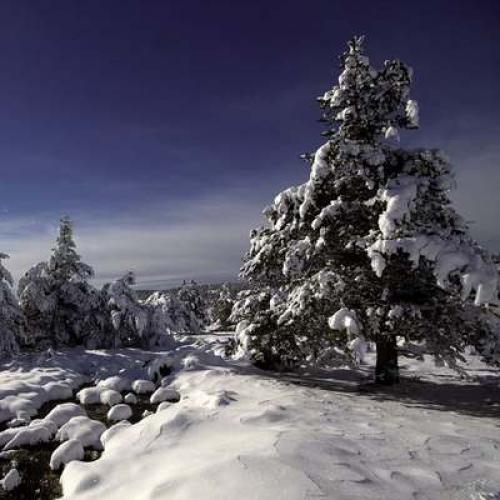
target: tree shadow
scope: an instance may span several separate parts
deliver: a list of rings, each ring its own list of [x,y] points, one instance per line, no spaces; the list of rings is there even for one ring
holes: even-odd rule
[[[428,380],[402,375],[400,384],[389,386],[385,386],[373,383],[367,371],[347,370],[333,370],[335,371],[302,374],[296,373],[284,373],[266,374],[271,378],[279,380],[285,383],[334,392],[357,394],[361,397],[367,397],[376,401],[393,401],[402,403],[406,406],[435,410],[453,412],[476,417],[500,419],[500,377],[489,377],[487,383],[482,384],[468,381],[446,382]]]

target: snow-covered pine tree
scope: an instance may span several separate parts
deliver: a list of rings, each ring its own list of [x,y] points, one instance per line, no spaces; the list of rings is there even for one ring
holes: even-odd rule
[[[26,272],[19,282],[19,294],[21,306],[26,316],[30,332],[37,347],[42,348],[48,345],[84,345],[88,347],[97,347],[105,345],[109,323],[104,297],[88,283],[88,279],[93,276],[93,269],[82,261],[76,250],[76,245],[73,239],[73,228],[70,218],[65,216],[60,219],[59,233],[49,263],[41,262]]]
[[[221,329],[225,329],[235,326],[230,323],[230,318],[233,306],[235,302],[235,295],[228,283],[224,283],[220,289],[216,291],[215,296],[212,300],[208,312],[209,319],[214,328]]]
[[[13,280],[11,275],[1,261],[9,257],[8,254],[0,253],[0,356],[4,354],[12,354],[17,352],[20,343],[25,343],[26,326],[24,316],[20,308],[17,300],[12,291]]]
[[[148,335],[157,339],[156,344],[163,342],[162,336],[167,338],[171,344],[174,334],[196,334],[201,332],[200,326],[191,310],[186,307],[185,303],[179,300],[176,293],[167,293],[156,291],[144,301],[144,305],[148,308],[150,317],[148,329]]]
[[[147,308],[139,302],[136,292],[131,287],[135,282],[135,276],[133,272],[127,272],[125,275],[111,284],[105,287],[106,292],[108,296],[108,306],[110,311],[111,319],[115,333],[113,345],[115,348],[121,346],[139,346],[147,342],[146,335],[148,327],[149,317]],[[143,347],[149,347],[147,344]]]
[[[28,345],[38,349],[43,349],[52,345],[53,337],[51,330],[53,322],[54,311],[56,304],[56,296],[53,292],[52,287],[52,280],[48,274],[48,267],[46,262],[41,262],[27,270],[20,279],[18,285],[18,294],[21,308],[27,320],[28,334]]]
[[[199,326],[201,327],[205,326],[207,322],[206,311],[206,304],[200,292],[199,285],[193,280],[188,281],[184,281],[182,287],[179,288],[177,295],[178,300],[184,305],[187,310],[191,312]]]
[[[497,276],[489,256],[470,237],[465,223],[452,207],[448,194],[454,183],[449,163],[438,150],[405,150],[389,144],[402,130],[418,127],[418,106],[409,96],[412,70],[398,60],[386,61],[380,70],[375,70],[363,52],[363,37],[354,37],[342,57],[342,71],[337,84],[319,99],[327,129],[324,133],[328,140],[312,155],[305,155],[311,162],[310,178],[305,184],[282,191],[265,212],[267,225],[252,232],[250,246],[240,276],[256,286],[232,311],[240,320],[236,336],[239,349],[258,363],[273,367],[323,360],[342,347],[348,353],[354,339],[359,336],[377,344],[376,381],[390,384],[399,380],[398,344],[416,342],[428,352],[454,367],[467,344],[475,343],[488,361],[500,360],[498,338],[487,320],[487,304],[496,301]]]

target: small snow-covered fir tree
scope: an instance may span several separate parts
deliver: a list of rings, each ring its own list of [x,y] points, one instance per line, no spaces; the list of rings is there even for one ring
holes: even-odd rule
[[[55,280],[62,283],[67,282],[85,281],[93,277],[94,273],[92,268],[81,261],[81,257],[76,251],[76,245],[73,238],[73,224],[71,220],[68,216],[63,216],[60,220],[58,237],[48,264],[48,271]]]
[[[235,302],[235,295],[228,283],[224,283],[220,289],[216,291],[216,296],[211,301],[212,303],[208,309],[208,314],[211,325],[218,329],[226,329],[234,326],[230,320],[232,309]]]
[[[9,257],[8,254],[0,253],[0,355],[7,354],[12,354],[18,351],[19,343],[24,343],[26,331],[25,319],[17,300],[12,291],[13,280],[11,275],[1,261]]]
[[[150,310],[150,320],[151,324],[149,327],[152,332],[165,332],[170,335],[179,334],[197,334],[201,332],[201,326],[196,317],[192,309],[183,301],[178,298],[178,294],[174,293],[156,292],[148,297],[144,303]]]
[[[135,276],[133,272],[128,272],[121,278],[109,285],[105,287],[106,292],[109,297],[108,304],[110,311],[111,319],[115,333],[113,347],[126,346],[140,346],[146,334],[149,320],[147,308],[140,304],[135,291],[131,287],[135,282]]]
[[[499,360],[498,338],[487,318],[487,305],[497,300],[497,276],[488,254],[473,241],[463,220],[452,208],[448,193],[454,184],[451,167],[445,157],[437,150],[404,150],[391,144],[401,131],[418,127],[418,105],[409,98],[412,71],[399,60],[386,61],[380,70],[373,69],[363,51],[363,38],[353,38],[342,58],[342,71],[337,84],[320,99],[327,140],[313,155],[305,155],[311,162],[311,174],[306,184],[283,191],[265,211],[267,225],[252,232],[250,249],[246,256],[241,276],[256,286],[256,291],[248,293],[232,312],[241,320],[236,331],[239,350],[260,364],[274,367],[321,361],[338,355],[339,347],[348,354],[358,336],[377,345],[376,381],[383,383],[398,382],[398,344],[416,342],[437,358],[455,367],[466,345],[474,342],[488,361]]]
[[[207,322],[206,309],[206,305],[199,288],[198,284],[193,280],[187,282],[186,280],[178,290],[177,295],[178,300],[184,304],[186,310],[191,312],[199,326],[201,327],[205,326]]]
[[[73,239],[73,228],[70,218],[65,216],[60,219],[59,233],[49,263],[41,262],[26,272],[19,282],[19,294],[21,306],[26,316],[33,343],[40,349],[48,345],[84,345],[88,347],[99,347],[106,343],[109,319],[107,313],[105,298],[87,282],[93,275],[93,269],[82,261],[76,250],[76,245]]]

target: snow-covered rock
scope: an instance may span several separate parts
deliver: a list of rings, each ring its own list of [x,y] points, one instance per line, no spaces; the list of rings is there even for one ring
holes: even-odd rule
[[[21,483],[22,479],[16,468],[11,468],[5,476],[0,482],[2,487],[5,491],[11,491],[18,487]]]
[[[132,390],[137,394],[146,394],[151,393],[156,390],[155,389],[155,385],[152,381],[148,380],[135,380],[132,384]]]
[[[114,406],[108,411],[107,416],[108,421],[118,421],[125,420],[129,419],[132,415],[132,410],[129,405],[125,404],[119,404]]]
[[[79,391],[76,396],[81,404],[100,404],[100,396],[101,390],[96,387],[88,387]]]
[[[180,400],[180,396],[179,392],[175,389],[170,387],[160,387],[150,396],[150,402],[154,404],[159,403],[165,401],[173,401],[175,402]]]
[[[55,449],[50,458],[50,466],[51,470],[58,470],[61,466],[66,464],[74,460],[82,460],[84,457],[84,449],[82,445],[81,441],[74,439],[70,439],[61,444]]]
[[[120,392],[127,391],[131,389],[131,382],[128,378],[118,375],[112,376],[98,382],[97,387],[99,390],[110,389]]]
[[[122,399],[121,393],[117,391],[112,389],[105,389],[107,390],[103,390],[100,394],[100,402],[107,405],[112,406],[121,403]]]
[[[59,428],[67,422],[72,418],[78,416],[87,416],[86,412],[79,404],[71,403],[66,403],[60,404],[53,408],[46,416],[43,420],[46,421],[51,421]]]
[[[93,420],[85,416],[78,416],[71,419],[61,427],[57,433],[56,438],[60,441],[65,441],[71,439],[79,440],[84,447],[91,447],[100,450],[101,448],[100,436],[106,429],[105,425],[99,421]]]
[[[129,393],[125,395],[124,399],[124,403],[129,404],[136,404],[138,400],[135,394],[131,393]]]

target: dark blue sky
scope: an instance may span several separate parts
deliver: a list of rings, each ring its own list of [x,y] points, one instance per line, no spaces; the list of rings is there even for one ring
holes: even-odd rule
[[[337,58],[351,34],[367,34],[367,53],[376,65],[388,58],[400,58],[415,69],[414,95],[421,107],[421,130],[404,135],[402,143],[443,147],[456,165],[460,187],[456,195],[457,206],[474,224],[474,234],[493,249],[500,250],[496,218],[499,211],[500,101],[497,95],[500,72],[500,1],[423,1],[419,2],[369,1],[190,1],[67,0],[38,2],[6,0],[0,3],[0,158],[3,172],[0,187],[0,250],[11,253],[14,274],[47,255],[58,215],[67,212],[75,218],[82,252],[103,280],[131,267],[143,282],[174,282],[185,276],[208,280],[235,277],[241,253],[247,247],[247,233],[277,191],[307,179],[307,166],[297,158],[301,152],[313,150],[321,143],[316,97],[331,86],[338,73]]]

